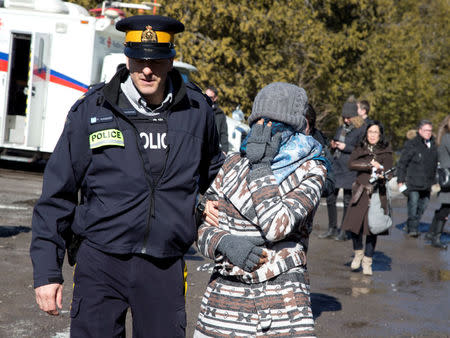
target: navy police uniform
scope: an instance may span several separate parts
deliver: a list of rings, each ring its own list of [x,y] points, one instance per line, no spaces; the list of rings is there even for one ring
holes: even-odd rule
[[[194,209],[197,193],[204,193],[223,163],[212,109],[196,86],[184,82],[176,69],[168,73],[173,95],[171,102],[157,118],[143,117],[131,106],[121,89],[121,84],[128,79],[129,71],[121,67],[109,83],[96,85],[81,99],[75,103],[68,115],[64,130],[46,167],[42,195],[35,207],[32,222],[33,235],[30,251],[34,269],[34,287],[63,282],[61,270],[66,248],[65,239],[73,233],[83,240],[77,255],[77,263],[74,274],[74,292],[71,308],[71,337],[109,337],[124,336],[124,323],[128,306],[132,311],[134,336],[171,337],[184,336],[186,324],[184,293],[184,262],[182,258],[197,236]],[[175,54],[172,35],[183,30],[184,26],[174,19],[158,16],[137,16],[118,21],[116,28],[126,32],[125,54],[132,58],[151,59],[172,58]]]

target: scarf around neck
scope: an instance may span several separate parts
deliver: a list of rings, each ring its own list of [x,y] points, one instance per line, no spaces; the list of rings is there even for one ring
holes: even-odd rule
[[[271,164],[271,168],[278,184],[279,184],[300,166],[307,161],[312,159],[316,159],[324,162],[328,169],[330,165],[328,160],[323,156],[321,156],[322,150],[322,145],[311,136],[307,136],[299,132],[296,132],[292,127],[280,122],[272,122],[272,135],[278,132],[282,133],[279,149]],[[248,139],[251,134],[251,130],[250,132],[242,143],[241,148],[241,153],[245,156]]]

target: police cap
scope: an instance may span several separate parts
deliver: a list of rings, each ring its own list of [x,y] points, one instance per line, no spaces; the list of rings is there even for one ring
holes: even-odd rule
[[[116,23],[116,29],[126,33],[124,54],[130,58],[143,59],[158,59],[173,58],[176,54],[174,47],[174,34],[184,31],[184,25],[179,21],[169,17],[156,15],[139,15],[126,18],[121,20]]]

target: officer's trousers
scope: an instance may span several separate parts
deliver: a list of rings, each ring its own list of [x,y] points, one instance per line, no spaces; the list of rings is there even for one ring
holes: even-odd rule
[[[125,321],[128,308],[131,308],[133,327],[133,337],[185,337],[186,321],[184,290],[184,262],[183,258],[165,259],[158,259],[140,255],[115,255],[102,252],[90,246],[85,239],[77,253],[77,262],[74,273],[74,290],[70,313],[71,317],[71,337],[125,337]]]

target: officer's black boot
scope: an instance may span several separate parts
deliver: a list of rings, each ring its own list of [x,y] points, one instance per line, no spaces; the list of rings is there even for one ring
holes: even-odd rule
[[[438,220],[435,214],[433,219],[431,223],[428,231],[425,235],[425,239],[429,240],[433,240],[436,234],[436,229]]]
[[[443,249],[447,249],[447,245],[441,241],[441,236],[443,229],[445,225],[445,220],[438,220],[436,226],[436,228],[434,236],[432,239],[431,245],[434,247],[440,248]]]
[[[338,232],[336,227],[332,227],[328,229],[328,231],[323,233],[318,236],[318,238],[323,239],[328,239],[332,238],[336,236]]]

